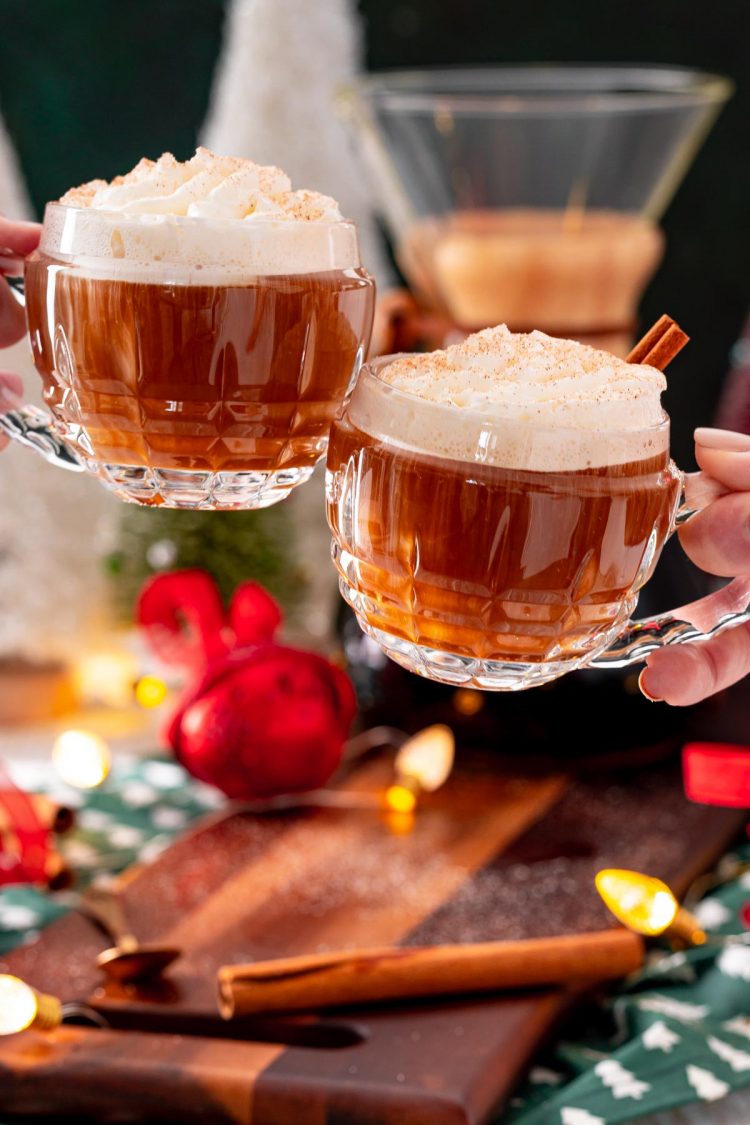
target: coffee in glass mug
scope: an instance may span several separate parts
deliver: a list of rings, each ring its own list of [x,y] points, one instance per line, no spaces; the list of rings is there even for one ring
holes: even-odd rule
[[[586,664],[609,647],[622,631],[674,525],[681,489],[681,475],[669,458],[669,423],[659,400],[666,381],[660,370],[624,361],[590,347],[537,332],[516,335],[503,326],[483,331],[440,353],[384,358],[364,367],[330,438],[327,479],[328,515],[342,591],[364,628],[392,658],[415,672],[445,682],[502,690],[531,687]]]
[[[28,322],[34,358],[57,434],[121,499],[189,508],[263,507],[276,502],[309,477],[325,450],[330,423],[362,361],[370,337],[375,285],[361,265],[356,228],[343,218],[335,201],[312,191],[294,191],[283,171],[201,150],[183,164],[167,153],[155,162],[144,160],[125,177],[82,185],[47,207],[40,248],[27,262],[25,281]]]

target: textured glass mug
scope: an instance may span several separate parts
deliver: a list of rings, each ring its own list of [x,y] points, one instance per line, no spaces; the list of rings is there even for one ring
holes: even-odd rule
[[[651,575],[666,540],[693,512],[681,503],[682,475],[669,457],[669,419],[647,430],[606,433],[607,465],[595,468],[543,471],[513,467],[522,464],[584,463],[591,432],[493,419],[486,412],[427,401],[387,384],[379,374],[394,357],[386,357],[364,367],[332,430],[327,461],[327,507],[342,595],[354,610],[362,628],[394,660],[415,673],[440,682],[492,690],[517,690],[537,686],[589,664],[624,666],[662,645],[699,639],[750,618],[750,612],[725,614],[707,634],[668,613],[641,623],[631,621],[639,590]],[[456,453],[456,424],[460,415],[460,455]]]
[[[350,221],[283,222],[137,217],[51,204],[46,209],[40,248],[26,261],[25,298],[33,359],[42,379],[49,414],[32,407],[0,416],[0,430],[65,467],[87,470],[124,501],[193,509],[260,508],[277,502],[309,477],[326,448],[330,423],[360,365],[369,341],[374,303],[374,282],[361,266],[356,229]]]

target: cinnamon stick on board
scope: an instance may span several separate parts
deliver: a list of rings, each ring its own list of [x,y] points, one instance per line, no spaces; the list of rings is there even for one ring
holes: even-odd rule
[[[220,968],[218,975],[219,1007],[224,1019],[270,1011],[295,1011],[375,1001],[554,985],[613,980],[639,968],[643,961],[643,941],[628,930],[611,929],[603,932],[509,942],[496,942],[428,947],[368,949],[318,954]]]
[[[661,317],[633,348],[627,357],[627,363],[647,364],[662,371],[688,342],[689,337],[676,323],[672,318],[665,314]]]

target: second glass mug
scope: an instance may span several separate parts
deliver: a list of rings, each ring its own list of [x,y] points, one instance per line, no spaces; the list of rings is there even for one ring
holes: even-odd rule
[[[547,683],[570,671],[593,664],[620,667],[640,661],[657,646],[701,639],[750,618],[750,604],[723,616],[707,634],[669,613],[640,623],[631,621],[640,588],[649,579],[669,534],[694,514],[681,500],[683,477],[669,457],[669,418],[649,429],[606,433],[606,462],[594,468],[564,468],[585,463],[592,432],[521,423],[421,398],[391,385],[380,376],[394,355],[364,366],[332,432],[328,452],[327,507],[342,595],[355,612],[362,628],[397,663],[434,681],[489,690],[519,690]],[[544,472],[523,466],[546,465]]]
[[[30,406],[0,416],[0,429],[58,464],[91,472],[120,498],[132,502],[194,509],[261,508],[277,502],[309,477],[325,450],[330,424],[360,366],[369,342],[374,304],[374,282],[361,265],[356,229],[350,220],[300,222],[212,220],[178,217],[148,228],[148,255],[142,252],[143,223],[121,214],[49,203],[39,248],[25,265],[25,298],[33,358],[44,385],[44,400],[51,414]],[[285,272],[263,268],[270,249],[273,262],[285,261]]]

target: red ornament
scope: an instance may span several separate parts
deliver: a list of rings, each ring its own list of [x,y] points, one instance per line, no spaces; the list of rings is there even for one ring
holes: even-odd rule
[[[683,748],[682,761],[685,793],[690,800],[700,803],[737,808],[750,808],[750,747],[719,743],[690,743]]]
[[[228,615],[217,615],[218,591],[208,575],[198,570],[159,575],[147,585],[139,602],[139,619],[157,653],[198,671],[202,651],[202,669],[169,723],[166,736],[177,757],[194,776],[216,786],[233,799],[251,800],[320,787],[337,768],[356,709],[356,698],[349,678],[320,655],[277,644],[273,638],[281,622],[280,608],[265,590],[255,583],[245,583],[236,591]]]

